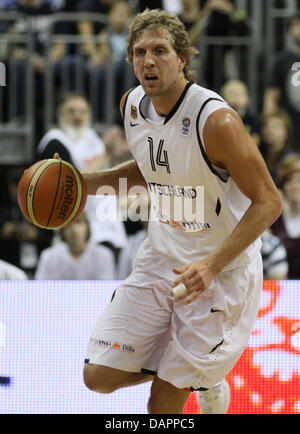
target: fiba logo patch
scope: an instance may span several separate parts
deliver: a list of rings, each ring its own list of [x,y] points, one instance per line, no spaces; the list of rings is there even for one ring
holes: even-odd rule
[[[186,137],[191,137],[191,122],[189,118],[187,117],[185,117],[182,121],[181,136]]]

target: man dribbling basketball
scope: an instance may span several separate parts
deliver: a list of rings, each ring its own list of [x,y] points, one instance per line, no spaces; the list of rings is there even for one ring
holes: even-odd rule
[[[280,198],[257,148],[246,131],[239,117],[219,95],[194,83],[189,69],[190,61],[195,52],[190,46],[187,34],[178,18],[164,11],[147,10],[135,17],[130,27],[128,56],[141,85],[129,92],[122,98],[121,105],[128,143],[135,159],[109,170],[84,175],[89,194],[95,194],[99,186],[110,185],[118,192],[119,178],[127,178],[128,188],[137,185],[147,186],[152,202],[149,223],[148,236],[139,249],[132,274],[117,288],[115,295],[98,320],[89,342],[84,371],[84,383],[92,390],[102,393],[110,393],[119,388],[153,380],[148,407],[150,413],[181,413],[191,390],[198,390],[205,405],[210,413],[225,412],[228,404],[220,401],[224,380],[244,350],[256,318],[262,284],[262,271],[259,236],[279,215],[281,208]],[[197,187],[204,187],[204,220],[191,221],[184,216],[176,221],[176,199],[186,199],[190,205],[197,205],[201,190]],[[177,298],[172,295],[171,289],[181,283],[185,284],[186,292]],[[162,198],[171,201],[171,215],[166,215],[161,207]]]

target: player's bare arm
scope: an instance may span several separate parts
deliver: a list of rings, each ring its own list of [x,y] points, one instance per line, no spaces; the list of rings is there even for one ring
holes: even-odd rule
[[[147,189],[147,185],[143,177],[135,160],[131,160],[121,164],[112,168],[104,170],[91,172],[82,172],[86,185],[88,195],[96,195],[99,187],[104,186],[112,186],[117,195],[119,195],[119,178],[127,178],[127,190],[129,191],[131,187],[138,186],[143,186]],[[123,114],[123,108],[129,91],[122,96],[120,103],[120,110]],[[59,158],[59,154],[55,154],[53,158]]]
[[[174,282],[174,287],[182,281],[188,289],[186,293],[177,299],[187,298],[189,303],[208,287],[214,278],[230,263],[237,257],[252,243],[274,222],[281,212],[281,199],[276,187],[257,148],[237,115],[229,109],[222,109],[213,113],[208,119],[204,128],[204,140],[207,154],[213,164],[224,169],[225,167],[239,188],[250,200],[251,204],[246,212],[230,236],[209,256],[205,260],[186,265],[173,271],[180,275]]]
[[[147,185],[135,161],[136,160],[132,160],[121,164],[113,168],[104,170],[97,172],[86,173],[82,173],[87,187],[87,191],[89,195],[96,195],[99,187],[104,186],[112,186],[118,196],[119,194],[119,178],[126,178],[127,182],[127,190],[129,191],[130,188],[136,186],[143,186],[147,189]]]

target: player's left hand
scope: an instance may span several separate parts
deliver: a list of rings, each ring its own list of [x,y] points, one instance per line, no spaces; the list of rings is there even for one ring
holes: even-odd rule
[[[176,286],[180,283],[184,284],[186,288],[186,292],[181,296],[176,297],[176,300],[185,300],[185,304],[191,303],[194,300],[203,292],[208,288],[217,274],[208,263],[204,260],[203,261],[199,261],[177,268],[173,269],[174,273],[178,274],[180,276],[173,282],[172,287]]]

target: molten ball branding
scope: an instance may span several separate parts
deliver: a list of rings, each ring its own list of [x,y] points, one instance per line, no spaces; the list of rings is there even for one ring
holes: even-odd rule
[[[87,196],[86,189],[82,175],[69,163],[61,160],[53,159],[48,159],[37,163],[29,168],[24,174],[19,184],[18,199],[20,207],[24,215],[36,226],[47,229],[60,229],[73,221],[82,213],[85,205]]]
[[[70,210],[74,204],[74,179],[70,175],[66,175],[61,185],[61,193],[60,195],[61,199],[58,203],[56,210],[58,210],[58,213],[57,218],[62,220],[63,221],[65,220]]]

